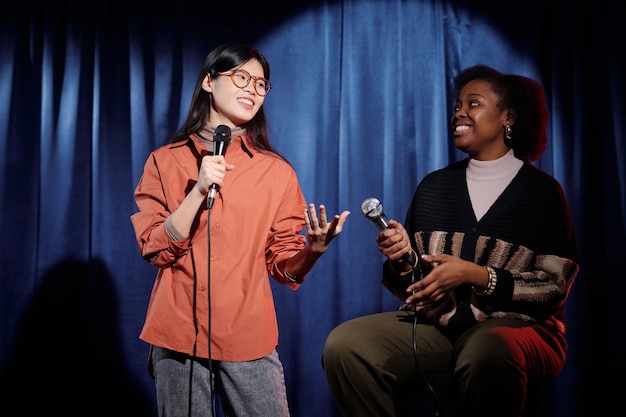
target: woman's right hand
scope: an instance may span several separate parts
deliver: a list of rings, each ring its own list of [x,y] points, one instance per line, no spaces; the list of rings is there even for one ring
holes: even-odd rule
[[[199,190],[203,195],[207,195],[212,184],[215,184],[219,187],[223,186],[224,180],[226,176],[226,171],[234,170],[234,165],[227,163],[223,155],[207,155],[202,158],[201,166],[199,170],[197,186]]]
[[[389,220],[389,228],[383,230],[377,235],[376,239],[379,251],[397,266],[400,266],[402,271],[406,270],[406,265],[401,265],[404,263],[403,258],[405,254],[411,253],[412,250],[408,233],[402,224],[394,220]]]

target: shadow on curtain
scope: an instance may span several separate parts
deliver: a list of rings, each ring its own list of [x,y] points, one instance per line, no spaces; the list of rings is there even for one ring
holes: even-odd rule
[[[24,311],[17,327],[12,350],[0,375],[0,385],[3,397],[3,408],[19,415],[47,415],[54,411],[62,412],[63,416],[83,416],[93,414],[95,410],[97,415],[116,415],[151,416],[153,407],[150,398],[146,396],[137,379],[127,371],[127,362],[119,338],[117,291],[103,262],[97,259],[86,262],[68,259],[61,261],[46,272]]]

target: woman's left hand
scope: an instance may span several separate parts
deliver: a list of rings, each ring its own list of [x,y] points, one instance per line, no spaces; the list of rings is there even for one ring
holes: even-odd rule
[[[326,207],[323,205],[319,205],[319,218],[317,214],[315,204],[310,203],[304,214],[306,226],[307,239],[311,250],[318,253],[324,253],[327,249],[332,239],[340,234],[350,212],[345,210],[339,215],[334,215],[329,223],[327,219]]]
[[[428,262],[433,266],[432,270],[423,278],[407,287],[407,290],[410,294],[405,301],[410,304],[419,303],[426,305],[439,302],[451,291],[462,284],[473,283],[471,279],[475,276],[487,275],[486,269],[472,262],[467,261],[455,256],[443,254],[437,255],[426,255],[422,256],[422,262]]]

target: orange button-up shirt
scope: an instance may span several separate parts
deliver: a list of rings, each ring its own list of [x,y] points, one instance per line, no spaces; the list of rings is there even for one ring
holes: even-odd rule
[[[208,357],[208,322],[210,314],[211,358],[230,362],[252,360],[268,355],[278,344],[278,327],[273,297],[269,280],[270,276],[295,290],[299,285],[286,279],[277,265],[303,248],[307,238],[302,234],[306,203],[294,169],[279,157],[253,150],[242,136],[233,137],[224,158],[235,166],[234,170],[228,171],[210,212],[210,263],[206,203],[202,208],[188,238],[181,241],[172,241],[165,230],[165,220],[178,207],[197,180],[201,151],[206,152],[196,135],[189,140],[162,146],[149,155],[134,195],[139,211],[131,216],[141,256],[159,268],[151,295],[140,339],[150,344],[201,357]]]

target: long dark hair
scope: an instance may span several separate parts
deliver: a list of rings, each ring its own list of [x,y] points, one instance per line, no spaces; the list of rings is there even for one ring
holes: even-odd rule
[[[251,59],[255,59],[261,64],[265,78],[270,80],[270,67],[268,61],[262,53],[253,47],[239,44],[223,44],[212,50],[205,59],[196,81],[191,102],[186,120],[170,140],[170,143],[186,140],[190,134],[199,132],[206,124],[211,106],[211,95],[202,88],[202,84],[207,74],[213,79],[220,77],[219,72],[225,72],[243,64]],[[246,129],[246,134],[253,147],[260,150],[267,150],[279,154],[269,142],[266,119],[262,105],[256,115],[248,122],[241,126]]]
[[[538,160],[545,150],[547,141],[547,128],[549,116],[544,90],[540,83],[530,78],[512,74],[503,74],[492,68],[485,65],[477,65],[463,70],[454,78],[453,89],[454,101],[462,88],[471,81],[476,79],[484,81],[490,84],[493,91],[499,96],[498,109],[507,110],[513,114],[515,121],[512,128],[510,145],[517,157],[523,160]]]

